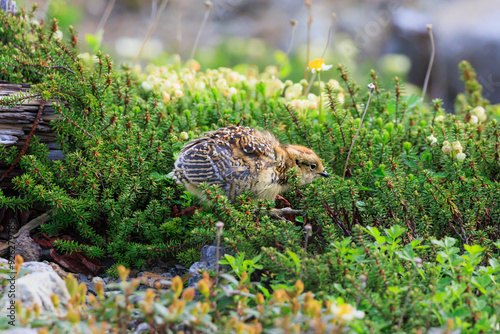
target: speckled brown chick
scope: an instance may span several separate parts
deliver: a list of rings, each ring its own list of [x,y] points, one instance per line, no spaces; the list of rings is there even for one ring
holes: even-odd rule
[[[211,132],[186,144],[181,151],[175,164],[173,175],[175,179],[185,185],[188,191],[203,198],[202,193],[198,185],[204,182],[217,185],[221,188],[226,196],[233,202],[243,191],[250,191],[256,198],[274,200],[275,196],[291,187],[288,183],[288,170],[295,167],[301,177],[301,184],[311,183],[315,178],[328,176],[319,157],[310,149],[302,146],[281,144],[270,132],[263,132],[247,127],[227,127]]]

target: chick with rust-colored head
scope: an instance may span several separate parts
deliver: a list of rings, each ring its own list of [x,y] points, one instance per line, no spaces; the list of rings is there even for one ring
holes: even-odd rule
[[[310,183],[317,178],[328,176],[320,159],[315,152],[303,146],[281,144],[270,132],[263,132],[247,127],[227,127],[208,133],[204,136],[194,140],[185,145],[179,155],[172,173],[174,178],[185,186],[189,192],[203,198],[202,193],[198,187],[202,182],[218,185],[232,202],[244,191],[250,191],[256,198],[274,200],[279,193],[287,190],[290,186],[288,182],[288,172],[292,167],[296,169],[301,179],[301,184]]]

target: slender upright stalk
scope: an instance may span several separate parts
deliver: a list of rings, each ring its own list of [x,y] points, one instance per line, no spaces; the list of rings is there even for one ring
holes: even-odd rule
[[[305,91],[304,96],[307,96],[309,92],[316,77],[316,72],[314,72]]]
[[[347,169],[349,159],[355,142],[359,134],[359,132],[363,124],[364,119],[369,106],[370,101],[375,87],[371,82],[368,86],[368,87],[370,91],[368,100],[359,126],[351,144],[347,157],[343,173],[343,178],[345,178],[345,174]]]
[[[325,48],[322,55],[322,58],[324,58],[329,45],[331,33],[333,29],[334,24],[334,20],[336,16],[336,13],[332,13],[331,18],[332,18],[330,26],[328,32],[327,38],[327,42],[325,46]]]
[[[182,13],[183,15],[182,9],[182,5],[179,5],[179,9],[178,13],[177,22],[176,43],[177,41],[176,49],[176,53],[180,55],[180,50],[182,39]]]
[[[308,242],[308,240],[311,234],[312,230],[312,226],[309,224],[307,224],[304,228],[306,233],[305,238],[304,253],[304,257],[302,261],[302,265],[300,269],[299,277],[302,277],[302,271],[304,264],[304,260],[306,256],[307,252]]]
[[[426,75],[423,88],[421,99],[422,103],[424,101],[426,92],[427,90],[429,80],[435,56],[435,45],[432,30],[432,26],[433,25],[429,24],[427,26],[427,30],[430,38],[431,46],[431,55]]]
[[[278,67],[278,77],[283,66],[284,60],[288,58],[292,48],[295,34],[296,28],[298,24],[298,21],[294,19],[290,21],[290,22],[292,29],[289,45],[286,52],[285,57],[281,62]]]
[[[318,121],[321,122],[322,110],[323,103],[322,96],[321,80],[320,77],[320,71],[316,71],[318,76],[319,94],[319,98],[318,115]]]
[[[220,240],[222,235],[224,224],[225,223],[219,222],[216,223],[217,233],[217,239],[216,258],[216,278],[215,285],[218,285],[219,271],[219,256]]]
[[[313,19],[313,17],[311,13],[311,6],[312,0],[305,0],[305,2],[304,3],[307,9],[308,14],[307,29],[307,47],[306,62],[305,75],[305,79],[308,80],[308,76],[309,72],[307,67],[307,63],[308,65],[310,61],[310,40],[311,26]]]
[[[205,14],[205,15],[201,24],[196,38],[193,47],[189,60],[194,59],[195,52],[197,48],[201,34],[207,21],[211,11],[213,7],[213,3],[210,1],[206,1],[205,4],[206,9]]]
[[[117,0],[110,0],[108,3],[104,13],[98,25],[96,30],[96,34],[101,30],[105,27],[104,26],[106,23],[113,8],[116,1]]]
[[[148,30],[148,32],[144,40],[140,50],[133,63],[133,65],[137,64],[138,61],[142,55],[147,44],[156,28],[160,18],[168,2],[168,0],[163,0],[158,10],[153,9],[152,13],[157,15],[154,15],[154,18]],[[155,1],[154,4],[156,3]]]

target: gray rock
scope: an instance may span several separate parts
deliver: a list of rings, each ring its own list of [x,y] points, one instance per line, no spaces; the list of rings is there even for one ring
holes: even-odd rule
[[[192,274],[190,277],[188,281],[188,286],[191,287],[195,287],[197,283],[201,278],[200,272],[203,270],[209,270],[210,268],[207,262],[195,262],[189,269],[188,273]]]
[[[107,276],[103,278],[104,282],[107,284],[114,281],[115,280],[111,277]]]
[[[100,283],[103,284],[104,287],[106,284],[104,281],[104,279],[98,276],[96,276],[92,278],[92,283],[94,284],[98,282],[102,282]]]
[[[93,294],[97,296],[97,294],[95,290],[95,283],[100,282],[103,286],[105,291],[106,289],[106,284],[103,278],[97,276],[93,277],[93,278],[86,275],[79,275],[78,278],[78,283],[86,283],[88,292]]]
[[[55,272],[51,266],[46,262],[38,262],[32,261],[34,262],[25,262],[21,265],[21,269],[26,269],[30,272],[32,273],[39,272]]]
[[[162,273],[160,276],[164,277],[168,279],[171,279],[175,277],[175,276],[169,273]]]
[[[217,246],[212,246],[206,245],[202,248],[201,253],[200,262],[207,262],[209,266],[210,267],[214,267],[215,270],[216,263],[227,253],[227,252],[225,248],[223,247],[219,247],[219,256],[217,259]]]
[[[12,0],[0,0],[0,9],[5,11],[10,12],[14,14],[17,13],[17,9],[16,2]]]
[[[210,270],[216,270],[216,266],[218,261],[227,253],[227,249],[223,247],[219,247],[219,256],[217,259],[217,247],[213,246],[205,245],[202,249],[200,258],[200,262],[196,262],[190,267],[188,271],[191,275],[188,282],[188,286],[194,287],[201,278],[200,272]],[[220,270],[225,269],[221,266],[218,266]]]
[[[17,137],[9,135],[0,135],[0,145],[6,147],[13,145],[17,143],[18,139]]]
[[[50,249],[42,249],[41,256],[41,261],[48,261],[53,262],[55,261],[51,255],[50,254]]]
[[[9,293],[5,293],[0,302],[0,309],[4,312],[9,312],[8,308],[11,304],[13,300],[17,300],[21,301],[24,307],[32,307],[36,302],[40,307],[40,311],[55,311],[55,308],[50,297],[54,294],[58,296],[60,303],[60,310],[62,314],[66,313],[63,307],[69,300],[70,296],[65,283],[59,276],[57,273],[53,271],[47,271],[33,272],[20,278],[15,280],[15,286],[8,285],[8,289],[12,289],[15,296],[9,298]]]
[[[133,333],[133,334],[148,333],[150,329],[151,328],[149,324],[145,323],[140,323],[142,324],[139,324]]]
[[[29,234],[29,231],[24,231],[14,242],[15,255],[21,255],[26,262],[35,261],[39,261],[41,257],[41,247],[33,241]]]
[[[197,274],[201,271],[203,270],[207,270],[211,269],[208,263],[206,262],[196,262],[190,267],[188,272],[191,274]]]

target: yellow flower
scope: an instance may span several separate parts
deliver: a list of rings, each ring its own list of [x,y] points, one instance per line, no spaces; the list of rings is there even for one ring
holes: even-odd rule
[[[333,314],[337,316],[337,317],[346,321],[350,321],[354,319],[354,318],[361,319],[365,316],[364,312],[356,310],[356,308],[349,304],[345,303],[340,305],[336,305],[332,304],[331,306],[331,310]]]
[[[309,62],[308,67],[308,69],[310,69],[312,73],[324,71],[328,70],[334,65],[326,65],[324,60],[320,58],[319,58]]]

